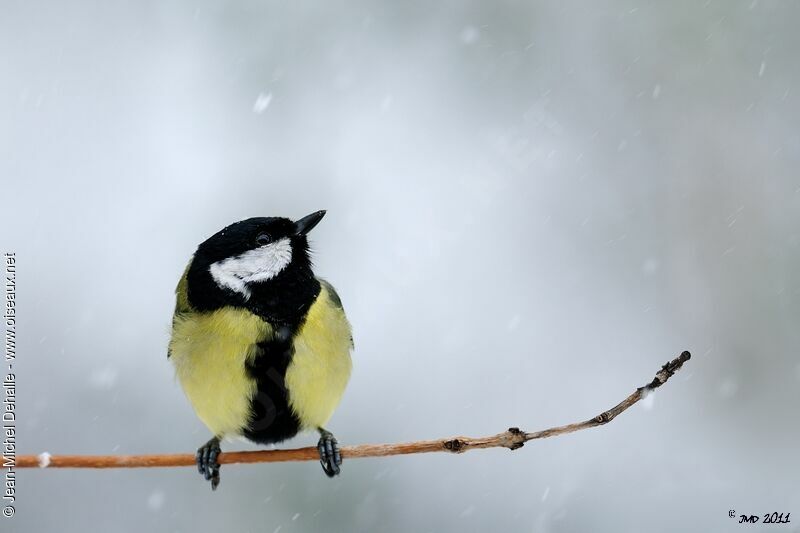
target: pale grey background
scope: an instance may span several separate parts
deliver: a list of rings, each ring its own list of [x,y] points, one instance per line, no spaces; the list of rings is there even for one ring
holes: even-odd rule
[[[317,271],[337,285],[355,329],[355,368],[350,387],[330,426],[345,444],[493,433],[514,424],[533,430],[586,418],[616,403],[684,348],[696,357],[664,390],[604,428],[528,445],[524,449],[348,461],[339,479],[327,480],[315,463],[225,467],[220,491],[213,494],[192,469],[22,472],[16,519],[0,521],[3,531],[299,532],[304,531],[790,531],[799,531],[800,241],[798,3],[750,0],[695,2],[288,2],[44,2],[3,0],[0,7],[0,170],[2,182],[2,246],[19,254],[19,451],[100,454],[192,451],[209,437],[174,381],[165,352],[176,281],[196,244],[229,222],[255,215],[301,216],[324,207],[329,214],[313,235]],[[730,508],[742,513],[793,512],[793,525],[741,527],[727,517]],[[290,445],[314,443],[308,435]]]

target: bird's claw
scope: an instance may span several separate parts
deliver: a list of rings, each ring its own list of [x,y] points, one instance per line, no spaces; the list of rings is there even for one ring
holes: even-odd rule
[[[342,458],[340,449],[337,441],[331,433],[325,430],[320,430],[321,436],[318,445],[318,449],[320,457],[320,462],[325,473],[329,477],[333,477],[340,473],[340,467],[342,463]]]
[[[204,479],[211,482],[212,491],[216,489],[220,481],[220,466],[218,458],[221,451],[219,438],[214,437],[197,450],[196,461],[199,473],[203,475]]]

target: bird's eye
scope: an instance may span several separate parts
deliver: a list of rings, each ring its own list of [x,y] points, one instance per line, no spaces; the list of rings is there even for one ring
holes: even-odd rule
[[[255,241],[257,245],[262,246],[263,246],[270,243],[271,241],[269,234],[265,233],[261,233],[256,237]]]

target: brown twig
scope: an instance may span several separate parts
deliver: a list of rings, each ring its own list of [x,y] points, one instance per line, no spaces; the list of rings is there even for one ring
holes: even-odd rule
[[[525,432],[515,427],[493,436],[473,438],[461,437],[404,443],[362,445],[342,447],[342,457],[347,458],[380,457],[385,456],[434,452],[462,453],[473,449],[503,447],[514,450],[531,440],[561,435],[606,424],[643,398],[649,392],[663,385],[691,356],[687,350],[678,357],[664,365],[651,382],[635,391],[617,405],[586,421],[551,428],[534,432]],[[116,456],[56,455],[21,455],[16,457],[16,467],[83,468],[115,468],[195,466],[195,454],[124,455]],[[294,449],[234,452],[224,452],[219,457],[220,464],[318,460],[319,456],[316,446]]]

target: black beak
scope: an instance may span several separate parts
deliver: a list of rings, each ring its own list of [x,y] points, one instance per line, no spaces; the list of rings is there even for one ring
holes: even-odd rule
[[[326,210],[320,210],[304,217],[295,222],[295,231],[297,235],[305,235],[309,232],[319,223],[326,213]]]

